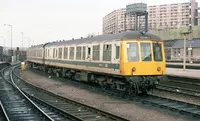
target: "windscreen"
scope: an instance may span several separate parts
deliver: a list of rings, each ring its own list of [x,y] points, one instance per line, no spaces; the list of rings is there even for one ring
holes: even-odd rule
[[[142,61],[151,61],[152,59],[151,48],[151,44],[148,42],[142,42],[141,44],[140,42],[141,52],[141,57]]]
[[[127,49],[128,61],[139,61],[138,50],[138,43],[134,42],[129,42],[131,43],[127,43]]]
[[[154,57],[154,61],[162,61],[163,60],[162,55],[162,44],[160,43],[153,43],[153,49]]]

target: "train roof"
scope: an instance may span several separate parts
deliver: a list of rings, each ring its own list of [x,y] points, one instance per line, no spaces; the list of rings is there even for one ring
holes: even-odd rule
[[[44,44],[39,44],[41,45],[35,45],[28,48],[29,49],[34,49],[43,48]]]
[[[56,42],[49,43],[44,47],[55,46],[69,45],[74,44],[81,44],[93,42],[109,41],[114,40],[123,40],[121,41],[126,40],[135,39],[139,40],[137,39],[144,39],[157,40],[161,40],[161,38],[153,34],[140,32],[132,31],[128,31],[130,32],[124,32],[113,34],[109,34],[101,35],[93,37],[84,38],[76,39],[69,40]]]

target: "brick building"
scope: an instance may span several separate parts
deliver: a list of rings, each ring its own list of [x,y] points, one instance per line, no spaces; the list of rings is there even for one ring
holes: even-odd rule
[[[200,38],[196,38],[198,39],[193,39],[192,41],[188,41],[187,39],[186,43],[186,60],[198,60],[199,62],[200,58]],[[171,48],[171,60],[183,60],[184,48],[184,40],[177,40]]]

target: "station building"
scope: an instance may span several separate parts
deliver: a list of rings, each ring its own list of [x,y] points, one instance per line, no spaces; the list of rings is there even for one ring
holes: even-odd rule
[[[167,60],[175,60],[179,61],[181,60],[182,62],[184,55],[184,40],[182,39],[176,39],[174,40],[166,40],[164,41],[165,45],[165,55]],[[200,38],[194,38],[192,41],[188,40],[186,40],[186,60],[189,61],[200,61]]]
[[[194,39],[191,41],[187,40],[186,43],[186,60],[191,60],[189,59],[196,61],[200,61],[200,38],[196,38],[198,39]],[[174,44],[171,49],[171,60],[183,60],[184,50],[184,40],[177,40]]]

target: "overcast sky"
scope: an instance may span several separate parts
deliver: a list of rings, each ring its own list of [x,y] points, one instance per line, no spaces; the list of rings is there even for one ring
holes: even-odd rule
[[[187,2],[190,0],[0,0],[0,45],[4,45],[4,41],[2,37],[4,36],[6,41],[6,46],[10,46],[10,27],[3,26],[6,24],[11,24],[13,28],[13,47],[22,46],[22,39],[21,32],[25,33],[24,34],[24,42],[23,46],[28,46],[28,41],[27,37],[29,37],[31,41],[31,45],[34,40],[34,44],[39,44],[56,40],[59,40],[84,37],[91,33],[100,34],[102,33],[102,18],[107,14],[116,9],[123,8],[129,3],[132,3],[137,1],[141,1],[147,3],[148,5],[167,4],[174,3]]]

